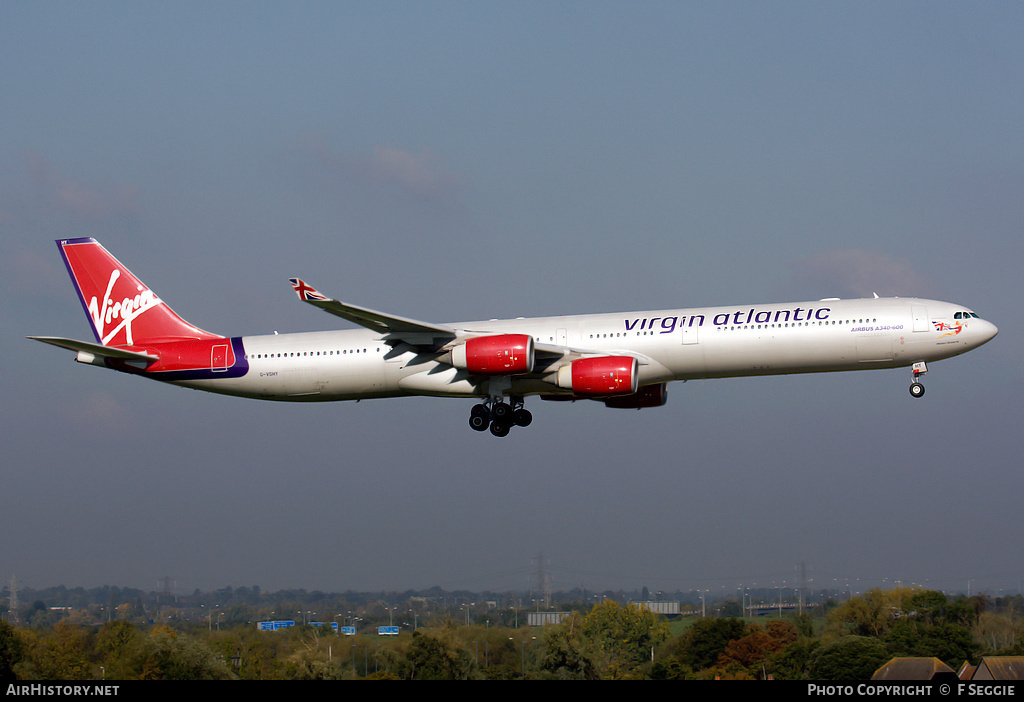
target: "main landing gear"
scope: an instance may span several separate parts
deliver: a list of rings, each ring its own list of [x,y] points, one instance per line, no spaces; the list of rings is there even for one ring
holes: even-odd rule
[[[522,398],[511,398],[511,403],[507,403],[501,398],[491,398],[472,407],[469,421],[470,427],[477,431],[484,431],[489,428],[492,435],[501,437],[508,435],[513,426],[527,427],[532,421],[532,414],[524,408]]]
[[[918,362],[913,365],[913,381],[909,389],[911,395],[916,398],[919,398],[923,396],[925,392],[925,387],[919,381],[919,377],[927,372],[927,368],[925,362]]]

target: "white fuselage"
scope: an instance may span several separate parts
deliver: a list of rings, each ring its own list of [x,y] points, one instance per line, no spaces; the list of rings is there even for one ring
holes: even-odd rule
[[[958,304],[911,298],[856,299],[517,319],[451,324],[453,328],[474,333],[529,334],[539,345],[566,347],[590,355],[630,355],[640,357],[639,382],[640,386],[677,380],[903,367],[959,355],[990,340],[997,328]],[[209,391],[270,400],[324,401],[417,395],[468,397],[488,395],[489,379],[472,376],[445,363],[437,354],[423,353],[405,344],[389,345],[380,333],[364,329],[241,337],[247,371],[237,377],[175,381],[183,385]],[[539,375],[509,378],[508,392],[519,396],[566,394]]]

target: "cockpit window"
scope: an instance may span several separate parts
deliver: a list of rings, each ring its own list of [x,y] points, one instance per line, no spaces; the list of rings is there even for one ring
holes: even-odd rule
[[[959,312],[955,312],[954,319],[959,319],[980,318],[976,313],[964,311]]]

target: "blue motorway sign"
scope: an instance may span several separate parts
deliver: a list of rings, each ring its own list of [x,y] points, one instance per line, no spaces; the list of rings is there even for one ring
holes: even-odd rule
[[[258,622],[258,629],[265,631],[272,631],[285,628],[294,627],[296,622],[292,621],[283,621],[280,620],[276,621]]]

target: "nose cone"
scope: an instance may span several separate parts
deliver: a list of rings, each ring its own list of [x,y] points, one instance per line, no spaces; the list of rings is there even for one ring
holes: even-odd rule
[[[998,328],[992,323],[982,319],[972,320],[972,331],[976,339],[977,345],[981,345],[989,341],[996,336],[998,332]]]

